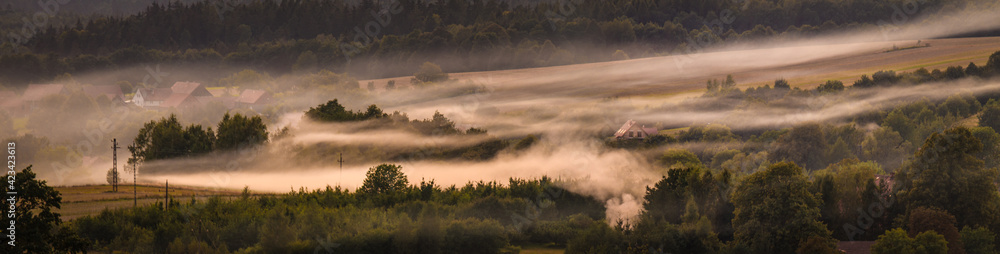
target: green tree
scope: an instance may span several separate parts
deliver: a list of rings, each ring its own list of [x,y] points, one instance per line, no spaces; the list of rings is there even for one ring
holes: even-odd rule
[[[828,248],[835,248],[831,232],[819,221],[821,200],[808,190],[809,183],[805,176],[801,167],[789,162],[781,162],[770,166],[765,170],[750,175],[738,186],[733,194],[732,201],[735,206],[735,217],[732,222],[735,230],[734,240],[749,247],[752,253],[794,253],[800,245],[815,236],[823,240]]]
[[[888,170],[900,167],[901,160],[907,156],[912,146],[910,142],[904,139],[899,133],[888,127],[883,127],[874,131],[871,136],[866,137],[862,143],[863,157],[867,160],[873,160]]]
[[[914,133],[916,124],[902,112],[899,110],[894,110],[888,114],[886,118],[882,122],[881,126],[890,128],[894,131],[898,132],[901,137],[906,140],[910,140]]]
[[[823,201],[821,212],[823,220],[838,239],[852,239],[856,240],[867,239],[878,235],[858,235],[859,233],[876,232],[884,231],[891,222],[889,216],[885,216],[885,208],[877,209],[871,209],[871,205],[882,205],[876,193],[881,193],[875,182],[875,175],[885,173],[876,162],[862,162],[856,159],[845,159],[824,169],[816,171],[813,175],[814,181],[811,189],[813,193],[820,193]],[[862,231],[857,222],[859,218],[871,218],[870,225]],[[843,209],[846,208],[863,208],[860,213],[857,209]],[[873,210],[878,212],[873,214]]]
[[[992,54],[989,58],[985,68],[989,75],[1000,75],[1000,51],[997,51]]]
[[[954,216],[944,211],[935,208],[919,207],[909,212],[908,229],[908,234],[914,236],[924,232],[931,231],[935,232],[943,236],[948,243],[947,245],[948,253],[953,254],[961,254],[965,253],[961,237],[958,230],[955,225],[956,220]]]
[[[383,111],[373,104],[368,107],[365,112],[355,112],[348,110],[335,99],[325,104],[310,108],[305,114],[305,116],[312,120],[326,122],[337,122],[362,121],[372,119],[389,117]]]
[[[945,238],[945,237],[933,231],[927,231],[922,233],[918,234],[914,237],[914,243],[916,244],[915,253],[938,254],[944,254],[949,253],[949,244]]]
[[[593,223],[583,232],[567,243],[566,253],[573,254],[579,253],[590,254],[613,253],[620,253],[623,249],[624,237],[622,232],[610,227],[604,223]]]
[[[817,92],[822,93],[832,93],[839,92],[844,90],[844,84],[840,81],[833,80],[829,80],[817,87]]]
[[[982,76],[983,74],[983,70],[973,62],[970,62],[968,66],[966,67],[965,71],[967,76]]]
[[[978,227],[974,228],[967,226],[960,231],[961,237],[966,253],[971,254],[994,254],[998,253],[995,243],[996,235],[987,228],[983,227]]]
[[[415,79],[421,82],[428,83],[441,82],[449,80],[448,74],[442,71],[441,67],[435,64],[428,62],[424,62],[426,63],[421,64],[417,72],[414,73]]]
[[[727,142],[736,140],[736,135],[732,133],[731,129],[725,125],[713,124],[707,125],[695,125],[679,133],[677,139],[683,142]]]
[[[61,226],[60,214],[56,211],[61,208],[62,199],[59,192],[46,184],[45,180],[36,180],[36,174],[32,171],[33,167],[29,166],[14,175],[12,179],[8,178],[9,182],[4,180],[5,190],[17,192],[17,199],[15,204],[11,204],[7,198],[2,199],[5,212],[7,207],[16,205],[16,211],[10,220],[16,220],[16,246],[9,246],[5,240],[3,244],[4,253],[54,253],[58,252],[79,253],[85,252],[88,248],[88,243]]]
[[[317,56],[311,51],[307,50],[300,54],[292,68],[295,71],[302,72],[306,72],[312,70],[316,68],[318,64]]]
[[[876,240],[875,244],[872,245],[871,250],[872,254],[888,254],[911,253],[915,253],[914,244],[914,240],[907,235],[907,232],[902,229],[898,228],[887,231]]]
[[[781,136],[777,141],[773,143],[773,152],[769,154],[770,160],[775,161],[788,160],[797,164],[804,165],[805,168],[812,170],[824,168],[826,165],[823,154],[827,151],[828,144],[821,125],[816,123],[809,123],[794,127],[787,133]]]
[[[790,85],[788,81],[784,79],[779,79],[774,81],[774,89],[785,90],[789,90],[791,89]]]
[[[268,133],[267,128],[260,116],[247,117],[238,113],[232,116],[227,112],[218,125],[218,132],[215,141],[215,148],[221,150],[229,150],[241,148],[247,146],[251,146],[265,143],[268,139]]]
[[[693,153],[685,149],[669,149],[659,158],[658,162],[663,166],[670,168],[697,167],[704,167],[702,163],[697,156]]]
[[[996,99],[991,99],[986,105],[983,110],[979,117],[979,126],[987,127],[991,128],[995,131],[1000,132],[1000,101],[994,100]]]
[[[370,168],[366,175],[366,177],[358,191],[360,193],[371,195],[380,195],[393,194],[399,192],[405,191],[408,186],[408,180],[401,170],[401,166],[390,164],[381,164],[377,166]]]
[[[991,128],[985,127],[976,127],[971,129],[972,135],[981,141],[983,145],[983,149],[975,156],[984,161],[984,167],[988,169],[1000,166],[1000,133],[998,133]]]
[[[211,127],[206,130],[200,125],[189,125],[184,132],[184,138],[187,142],[187,150],[189,155],[201,155],[213,151],[216,140],[216,137]]]
[[[928,231],[918,234],[914,237],[910,238],[903,229],[898,228],[887,231],[879,237],[871,248],[872,254],[888,254],[909,253],[932,254],[944,254],[948,253],[948,243],[943,236],[933,231]]]
[[[996,178],[996,170],[985,170],[983,161],[974,156],[982,150],[982,144],[966,127],[956,127],[943,132],[932,134],[914,156],[914,162],[896,175],[896,185],[900,186],[897,195],[908,210],[923,206],[942,209],[958,218],[958,224],[962,226],[973,225],[995,225],[1000,207],[1000,195],[994,182]]]
[[[188,148],[186,140],[184,137],[184,131],[182,126],[177,119],[172,113],[169,117],[164,117],[157,121],[153,121],[147,122],[134,139],[134,149],[133,153],[142,161],[147,161],[170,158],[186,155],[188,154]]]

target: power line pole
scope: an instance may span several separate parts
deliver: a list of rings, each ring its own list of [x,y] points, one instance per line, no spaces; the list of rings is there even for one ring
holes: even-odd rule
[[[341,184],[342,178],[343,167],[343,165],[344,159],[343,161],[342,153],[340,153],[340,157],[338,161],[340,164],[340,176],[338,180],[338,188]]]
[[[165,180],[165,210],[168,210],[169,208],[169,180]]]
[[[119,175],[117,169],[117,149],[120,148],[117,143],[116,139],[113,139],[113,165],[112,172],[113,176],[112,178],[113,192],[117,192],[118,190]]]
[[[134,179],[133,183],[134,191],[134,207],[137,207],[137,185],[136,187],[137,181],[137,169],[135,164],[133,164],[133,173]]]

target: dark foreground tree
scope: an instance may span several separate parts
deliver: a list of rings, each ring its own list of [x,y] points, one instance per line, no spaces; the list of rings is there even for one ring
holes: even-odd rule
[[[735,216],[733,223],[736,242],[748,246],[752,253],[794,253],[808,241],[811,250],[816,250],[817,241],[821,242],[829,249],[835,248],[835,241],[831,236],[831,232],[819,221],[821,200],[808,190],[809,183],[805,176],[801,167],[789,162],[783,162],[772,165],[765,170],[753,174],[746,178],[733,194],[732,200],[735,207]]]
[[[871,253],[876,254],[922,253],[931,254],[946,254],[948,249],[947,242],[943,236],[933,231],[929,231],[919,234],[915,237],[909,237],[905,230],[897,228],[889,231],[879,237],[871,248]]]
[[[980,225],[996,225],[1000,208],[1000,195],[994,182],[997,171],[984,168],[984,162],[976,157],[983,147],[980,141],[965,127],[958,127],[939,133],[934,133],[926,141],[919,151],[914,154],[914,162],[896,175],[896,184],[901,187],[897,194],[908,211],[920,207],[933,207],[945,210],[956,217],[959,226]]]
[[[394,164],[382,164],[375,167],[370,168],[362,185],[358,191],[361,194],[375,199],[378,201],[392,201],[393,197],[406,191],[408,187],[408,180],[401,170],[402,167]]]
[[[932,231],[942,235],[948,243],[948,254],[962,254],[966,253],[964,249],[962,240],[958,230],[955,226],[956,221],[955,217],[942,210],[933,208],[920,207],[910,211],[909,215],[908,232],[910,236],[916,236],[924,232]]]
[[[1000,132],[1000,102],[992,99],[985,105],[982,112],[979,117],[979,124],[980,126],[992,128],[995,131]]]
[[[45,181],[35,179],[36,175],[29,166],[14,176],[14,185],[10,187],[9,182],[5,181],[5,191],[17,192],[15,203],[11,205],[8,199],[4,198],[3,207],[8,208],[12,205],[16,206],[15,218],[7,218],[16,222],[14,230],[16,238],[14,247],[8,244],[9,238],[5,238],[3,245],[4,253],[52,253],[56,252],[83,253],[87,248],[87,243],[67,229],[61,226],[60,214],[54,211],[62,206],[60,193],[53,188],[48,186]],[[6,229],[9,225],[6,218],[4,222],[5,234],[10,232]]]

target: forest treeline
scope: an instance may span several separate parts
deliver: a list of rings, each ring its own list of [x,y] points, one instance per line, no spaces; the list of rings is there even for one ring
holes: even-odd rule
[[[194,3],[171,2],[165,5],[155,3],[136,15],[80,17],[75,24],[54,18],[50,26],[34,27],[18,18],[30,14],[8,11],[0,25],[6,38],[0,48],[0,83],[18,86],[31,82],[46,82],[56,75],[119,68],[142,63],[191,64],[199,63],[257,69],[280,75],[299,70],[325,69],[361,77],[407,76],[423,62],[436,62],[449,72],[518,68],[613,60],[697,51],[721,43],[745,42],[778,37],[791,38],[859,27],[875,28],[879,21],[889,20],[901,7],[916,8],[911,18],[936,15],[941,11],[969,8],[977,2],[970,0],[954,1],[930,0],[913,3],[903,0],[880,1],[850,0],[783,1],[749,0],[673,0],[669,1],[627,0],[604,1],[566,0],[519,4],[502,1],[419,1],[401,0],[385,1],[361,0],[356,2],[313,0],[286,1],[264,0],[235,2],[208,0]]]

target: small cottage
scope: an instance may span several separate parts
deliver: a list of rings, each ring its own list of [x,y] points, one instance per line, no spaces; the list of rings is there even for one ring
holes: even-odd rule
[[[614,138],[619,139],[645,139],[658,134],[658,129],[654,127],[646,127],[643,125],[638,125],[636,121],[632,120],[629,120],[615,133]]]

